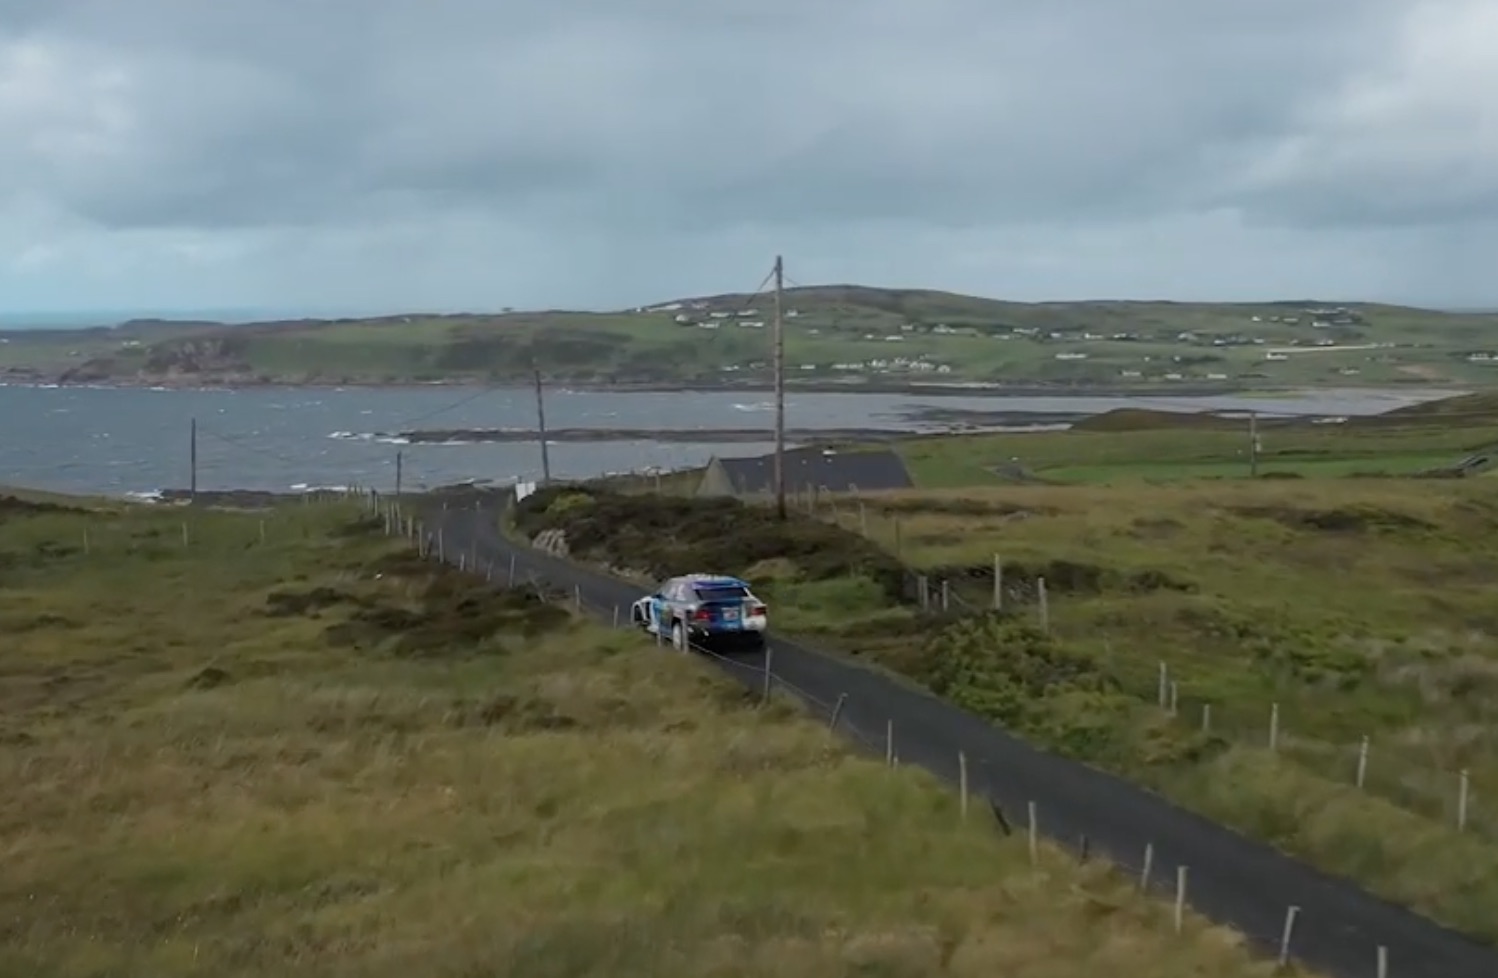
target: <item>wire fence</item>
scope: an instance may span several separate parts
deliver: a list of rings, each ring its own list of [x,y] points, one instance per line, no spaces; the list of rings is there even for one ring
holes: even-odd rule
[[[950,770],[925,762],[920,765],[956,787],[961,820],[968,821],[974,810],[987,811],[1003,835],[1024,838],[1032,866],[1043,862],[1040,840],[1047,837],[1082,864],[1106,854],[1113,871],[1128,877],[1139,893],[1170,898],[1173,930],[1181,934],[1188,924],[1190,866],[1170,864],[1157,851],[1156,843],[1146,843],[1139,853],[1095,853],[1087,835],[1066,839],[1045,828],[1037,802],[1025,802],[1023,817],[1010,817],[991,790],[990,760],[959,750]],[[526,587],[548,600],[614,628],[645,631],[626,603],[600,604],[584,594],[582,586],[561,586],[511,546],[496,558],[469,533],[467,546],[449,547],[440,518],[433,529],[422,518],[374,491],[361,492],[371,513],[381,516],[387,536],[405,536],[421,556],[478,576],[498,588]],[[858,720],[846,693],[831,701],[785,678],[775,670],[773,641],[758,658],[729,655],[692,640],[682,649],[657,632],[644,633],[661,648],[703,657],[757,693],[762,704],[788,693],[804,711],[866,754],[879,757],[892,769],[901,765],[896,718],[885,718],[882,729],[869,729],[869,724]],[[1302,908],[1288,905],[1278,933],[1244,932],[1246,938],[1272,955],[1281,974],[1295,971],[1295,934]],[[1383,978],[1391,976],[1388,946],[1370,946],[1368,974]],[[957,597],[949,586],[941,599],[949,605],[955,598],[965,610],[979,610],[968,598]],[[930,603],[931,582],[912,572],[912,578]]]
[[[1166,720],[1244,746],[1271,751],[1324,778],[1346,784],[1401,809],[1487,840],[1498,842],[1498,812],[1478,806],[1480,772],[1471,766],[1444,767],[1425,743],[1396,739],[1380,742],[1369,734],[1341,741],[1310,735],[1296,721],[1314,726],[1308,711],[1321,709],[1320,704],[1300,701],[1291,689],[1283,702],[1262,703],[1210,695],[1198,690],[1223,663],[1211,653],[1173,650],[1168,658],[1151,662],[1145,657],[1117,653],[1107,639],[1102,640],[1108,668],[1126,692],[1157,707]],[[1044,576],[1006,573],[1001,556],[995,555],[990,565],[923,572],[906,566],[902,593],[906,601],[925,615],[959,618],[1004,611],[1026,617],[1046,635],[1066,632],[1064,596],[1059,620],[1051,586]],[[858,493],[838,493],[814,486],[789,493],[792,508],[870,539],[902,559],[908,547],[898,515],[885,512],[880,502]],[[614,485],[638,491],[674,494],[694,491],[684,472],[621,477]],[[1078,637],[1096,643],[1096,634]]]
[[[1057,858],[1040,850],[1039,838],[1048,836],[1073,858],[1085,862],[1103,856],[1110,871],[1128,876],[1139,891],[1171,898],[1173,925],[1178,932],[1186,928],[1185,910],[1190,898],[1190,866],[1172,864],[1163,853],[1171,844],[1145,843],[1137,853],[1096,851],[1086,835],[1067,837],[1047,827],[1046,814],[1035,801],[1016,803],[1014,812],[1004,810],[995,787],[1005,772],[992,769],[990,759],[959,749],[945,766],[920,757],[918,765],[956,786],[962,820],[987,813],[1004,835],[1026,840],[1033,865]],[[526,587],[545,599],[570,606],[575,612],[621,629],[638,629],[626,604],[595,602],[579,586],[561,586],[514,548],[484,548],[472,533],[461,534],[468,546],[449,549],[440,518],[432,528],[398,498],[355,488],[306,494],[303,505],[356,503],[381,522],[386,536],[404,538],[421,556],[481,577],[497,588]],[[867,754],[880,757],[893,769],[901,765],[899,725],[896,717],[872,717],[844,694],[832,699],[812,692],[776,671],[773,641],[762,657],[737,657],[694,642],[685,650],[705,658],[741,682],[764,703],[787,694],[811,716]],[[265,545],[285,536],[284,516],[272,507],[258,512],[248,538],[224,536],[231,529],[215,522],[202,522],[191,508],[182,512],[179,541],[175,530],[155,540],[154,546],[183,548]],[[1278,933],[1245,932],[1245,936],[1271,953],[1284,968],[1295,954],[1294,934],[1299,923],[1300,907],[1288,906]],[[83,554],[97,554],[119,542],[87,530],[75,545]],[[1380,946],[1369,948],[1369,974],[1389,978],[1389,949]],[[1373,777],[1365,754],[1361,769],[1371,784]],[[1052,822],[1065,823],[1065,813],[1053,813]],[[650,636],[658,645],[667,646],[664,636]],[[306,526],[292,532],[304,538]]]
[[[1420,816],[1438,820],[1451,827],[1498,843],[1498,813],[1478,809],[1476,780],[1470,768],[1442,769],[1424,745],[1393,740],[1379,744],[1370,734],[1349,742],[1332,741],[1297,732],[1295,720],[1320,706],[1292,699],[1264,704],[1204,695],[1193,688],[1223,664],[1214,654],[1173,651],[1170,658],[1151,662],[1138,656],[1108,654],[1106,663],[1126,692],[1155,705],[1169,721],[1251,747],[1265,749],[1291,759],[1324,778],[1339,781]],[[1026,574],[1006,576],[1003,559],[996,554],[989,565],[926,573],[907,568],[905,593],[922,612],[967,617],[1003,611],[1026,616],[1045,634],[1057,634],[1064,623],[1064,598],[1059,617],[1046,577]],[[898,517],[871,517],[867,500],[814,492],[802,494],[807,513],[889,546],[899,557],[904,543]]]

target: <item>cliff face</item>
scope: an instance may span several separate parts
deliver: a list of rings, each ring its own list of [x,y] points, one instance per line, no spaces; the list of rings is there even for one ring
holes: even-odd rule
[[[144,359],[125,355],[97,357],[61,371],[55,378],[58,383],[93,383],[113,381],[127,381],[161,383],[184,382],[253,382],[254,378],[247,363],[235,351],[232,344],[223,338],[202,337],[166,342],[148,348]]]
[[[248,372],[249,366],[237,353],[228,339],[220,337],[204,337],[157,345],[150,349],[141,372],[150,375],[172,376],[185,375],[201,376]]]

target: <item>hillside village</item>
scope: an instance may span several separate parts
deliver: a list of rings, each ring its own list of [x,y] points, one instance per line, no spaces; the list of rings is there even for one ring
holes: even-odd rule
[[[1470,345],[1488,341],[1498,320],[1482,314],[1452,314],[1410,308],[1299,302],[1222,304],[1104,301],[1021,303],[923,291],[830,286],[787,292],[786,361],[791,375],[804,383],[856,386],[861,383],[990,385],[1023,382],[1060,386],[1212,388],[1361,383],[1482,383],[1498,360],[1498,349]],[[0,331],[0,383],[446,383],[463,379],[512,380],[523,375],[525,363],[545,363],[551,376],[577,383],[695,383],[733,386],[764,382],[771,369],[770,302],[762,295],[720,295],[610,312],[522,311],[293,320],[243,324],[149,320],[79,331]]]
[[[795,308],[785,312],[788,327],[800,326],[809,337],[832,333],[845,340],[899,344],[916,338],[947,337],[1078,347],[1093,344],[1093,349],[1060,349],[1051,353],[1051,359],[1062,362],[1088,361],[1098,355],[1097,344],[1135,344],[1144,346],[1201,347],[1202,351],[1160,356],[1158,352],[1138,354],[1136,366],[1119,367],[1115,374],[1124,381],[1225,382],[1236,380],[1274,380],[1273,366],[1300,354],[1365,352],[1364,361],[1398,362],[1387,350],[1422,347],[1419,343],[1361,342],[1370,323],[1367,315],[1346,306],[1308,306],[1292,314],[1248,315],[1243,331],[1226,333],[1191,330],[1138,330],[1106,331],[1080,323],[1049,330],[999,323],[906,322],[893,329],[870,330],[853,323],[798,324],[803,315]],[[805,373],[896,375],[921,374],[950,375],[955,368],[937,353],[925,352],[912,355],[871,356],[863,359],[802,363],[793,368]],[[756,308],[734,310],[715,308],[713,302],[698,300],[638,309],[642,313],[670,313],[678,326],[712,332],[726,327],[761,330],[767,326],[764,312]],[[1262,354],[1228,367],[1225,358],[1210,351],[1260,347]],[[1458,354],[1469,363],[1498,365],[1498,350],[1470,350]],[[724,373],[764,369],[764,361],[755,360],[721,366]],[[1340,377],[1356,377],[1362,371],[1343,362],[1332,370]],[[1102,359],[1115,363],[1123,349],[1106,352]]]

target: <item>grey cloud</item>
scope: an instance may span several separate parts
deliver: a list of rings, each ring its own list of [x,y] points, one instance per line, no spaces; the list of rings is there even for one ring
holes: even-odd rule
[[[0,198],[42,200],[106,230],[367,236],[379,227],[435,227],[449,217],[490,222],[494,242],[587,235],[619,242],[723,239],[788,239],[840,228],[907,239],[928,229],[953,234],[1136,225],[1225,211],[1245,226],[1382,229],[1477,220],[1498,210],[1498,146],[1478,142],[1479,100],[1460,124],[1434,125],[1421,105],[1452,105],[1463,96],[1409,41],[1440,34],[1412,0],[1226,2],[997,0],[715,2],[482,0],[264,0],[235,4],[174,0],[0,0],[0,120],[18,133],[0,152]],[[4,54],[7,39],[57,60],[44,92],[6,106]],[[1423,150],[1414,153],[1400,133],[1413,132]],[[1458,50],[1451,71],[1469,70]]]
[[[1278,4],[1239,25],[1199,18],[1141,18],[1139,8],[1084,3],[1058,18],[1053,7],[949,2],[917,7],[877,2],[857,17],[829,4],[785,5],[779,21],[730,6],[733,33],[703,17],[676,19],[664,4],[617,5],[595,18],[575,4],[549,24],[539,5],[441,4],[445,17],[424,5],[382,2],[206,5],[176,2],[62,4],[57,21],[103,40],[133,42],[141,77],[138,170],[64,188],[87,215],[113,226],[279,224],[302,214],[325,220],[380,190],[432,195],[436,200],[522,204],[533,194],[636,193],[646,210],[728,218],[774,213],[789,221],[867,217],[955,221],[1132,214],[1186,202],[1201,179],[1197,156],[1282,127],[1296,92],[1334,78],[1345,55],[1316,43],[1335,25],[1338,37],[1359,33],[1313,9],[1271,29],[1268,17],[1295,9]]]

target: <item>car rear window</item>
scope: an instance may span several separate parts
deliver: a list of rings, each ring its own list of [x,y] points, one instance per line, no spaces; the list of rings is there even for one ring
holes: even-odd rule
[[[694,590],[699,600],[708,602],[741,599],[748,597],[749,593],[746,587],[735,585],[698,587]]]

